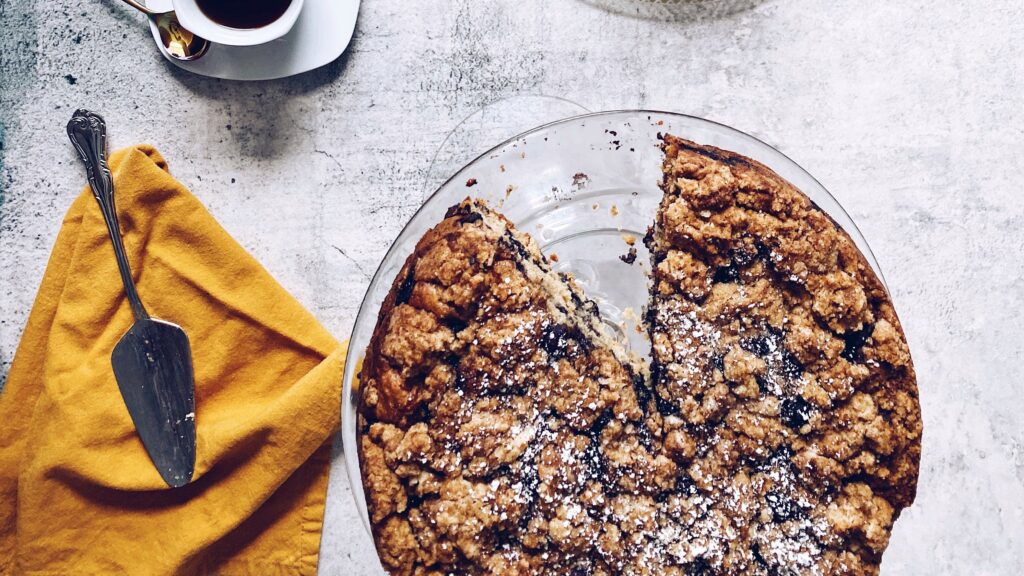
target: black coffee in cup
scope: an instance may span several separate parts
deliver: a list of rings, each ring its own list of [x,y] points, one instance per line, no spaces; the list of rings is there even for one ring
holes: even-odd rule
[[[224,26],[239,29],[251,29],[263,27],[275,21],[282,16],[293,0],[195,0],[202,12],[210,19]]]

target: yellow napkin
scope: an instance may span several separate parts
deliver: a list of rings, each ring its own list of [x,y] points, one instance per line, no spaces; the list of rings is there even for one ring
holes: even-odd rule
[[[196,384],[197,460],[193,484],[172,491],[163,483],[139,441],[111,371],[110,352],[132,321],[101,214],[88,188],[78,197],[65,218],[0,400],[0,574],[312,574],[316,572],[332,437],[338,426],[344,348],[221,228],[193,196],[167,172],[166,163],[154,148],[142,146],[117,152],[111,158],[119,216],[130,261],[143,300],[152,316],[181,324],[191,340]]]

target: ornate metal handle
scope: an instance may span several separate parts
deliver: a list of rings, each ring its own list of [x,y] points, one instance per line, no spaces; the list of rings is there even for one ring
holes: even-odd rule
[[[137,320],[150,318],[140,299],[136,289],[119,229],[114,200],[114,190],[112,178],[106,159],[106,126],[102,117],[87,110],[79,109],[73,115],[67,126],[68,134],[86,167],[89,184],[102,212],[113,246],[126,296]]]

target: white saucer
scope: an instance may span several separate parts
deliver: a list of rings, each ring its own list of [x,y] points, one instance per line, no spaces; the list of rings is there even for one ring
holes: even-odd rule
[[[169,61],[181,68],[201,75],[232,80],[268,80],[299,74],[332,62],[342,54],[352,38],[361,0],[307,0],[292,30],[282,38],[262,45],[243,47],[212,44],[207,54],[193,62],[184,62],[173,59],[163,48],[155,25],[150,24],[153,37],[161,52]],[[146,3],[155,11],[171,10],[170,0],[150,0]]]

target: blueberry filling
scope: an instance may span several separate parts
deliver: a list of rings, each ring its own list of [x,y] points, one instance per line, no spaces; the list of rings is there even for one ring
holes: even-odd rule
[[[686,567],[686,576],[707,576],[715,573],[708,561],[704,557],[699,557]]]
[[[768,337],[763,335],[744,339],[739,343],[743,349],[760,357],[767,357],[771,352],[771,344]]]
[[[468,323],[457,317],[449,317],[444,319],[444,325],[450,329],[453,334],[457,335],[466,328]]]
[[[753,263],[757,256],[757,252],[752,252],[742,249],[736,249],[732,251],[732,260],[735,266],[746,267]]]
[[[407,303],[411,297],[415,282],[415,265],[410,267],[406,276],[403,280],[396,294],[396,305],[399,305]]]
[[[768,505],[772,513],[774,522],[779,523],[788,521],[799,517],[802,511],[798,504],[789,496],[781,492],[772,491],[768,493],[765,498]]]
[[[716,269],[713,278],[713,283],[735,283],[739,278],[739,269],[734,265],[728,265]]]
[[[874,329],[874,325],[866,324],[860,331],[848,332],[842,336],[845,344],[843,352],[841,353],[842,357],[852,362],[863,359],[863,348],[872,335]]]
[[[799,429],[809,423],[813,410],[812,406],[805,400],[801,397],[797,396],[793,398],[787,398],[782,401],[781,410],[781,418],[783,423],[791,429]]]
[[[458,220],[460,224],[469,224],[478,222],[482,220],[481,214],[477,212],[473,212],[462,217]]]
[[[553,324],[546,327],[541,336],[540,344],[547,354],[549,361],[553,362],[569,356],[571,345],[576,338],[572,330],[563,324]]]
[[[783,349],[781,369],[783,375],[789,379],[794,380],[798,379],[804,374],[804,366],[788,351]]]

